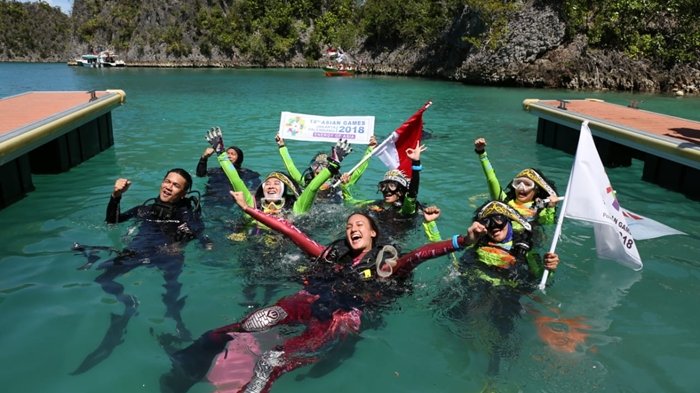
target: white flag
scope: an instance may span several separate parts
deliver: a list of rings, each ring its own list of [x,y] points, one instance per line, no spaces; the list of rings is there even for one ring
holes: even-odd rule
[[[623,209],[623,214],[626,219],[631,232],[636,240],[643,240],[670,235],[687,235],[686,233],[679,231],[664,224],[625,209]]]
[[[566,195],[566,206],[563,213],[566,217],[594,223],[594,230],[597,254],[601,258],[614,260],[635,270],[640,270],[643,266],[636,245],[626,221],[621,206],[617,200],[596,149],[587,121],[584,121],[581,127],[580,135],[573,168]]]

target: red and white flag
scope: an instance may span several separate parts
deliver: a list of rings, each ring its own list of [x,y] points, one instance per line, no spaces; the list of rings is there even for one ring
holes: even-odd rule
[[[421,139],[423,130],[423,112],[432,105],[432,101],[428,101],[417,111],[380,144],[376,147],[373,153],[390,169],[399,169],[410,179],[412,175],[412,161],[406,154],[406,148],[415,148],[417,143]]]
[[[580,135],[574,163],[566,193],[562,214],[569,218],[593,223],[597,255],[601,258],[610,259],[636,270],[642,269],[643,265],[637,249],[636,244],[626,220],[623,211],[614,193],[595,146],[588,122],[584,121],[581,127]]]

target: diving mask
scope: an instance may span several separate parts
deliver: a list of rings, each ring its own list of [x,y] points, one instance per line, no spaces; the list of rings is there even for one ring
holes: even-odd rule
[[[513,189],[524,192],[528,192],[535,188],[535,182],[532,180],[526,177],[519,177],[514,179],[513,180],[511,184],[513,188]]]
[[[284,198],[274,200],[270,199],[261,199],[261,206],[264,212],[277,211],[281,210],[284,206],[285,202]]]
[[[509,220],[505,215],[499,214],[495,214],[497,215],[492,215],[479,219],[479,222],[487,228],[488,230],[497,229],[499,230],[505,227]]]
[[[378,189],[381,193],[386,194],[396,194],[399,190],[400,186],[397,182],[391,181],[383,181],[378,184]]]

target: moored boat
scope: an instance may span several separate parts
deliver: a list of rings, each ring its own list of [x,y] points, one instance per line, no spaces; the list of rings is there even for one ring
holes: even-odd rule
[[[354,76],[357,70],[351,57],[345,53],[340,49],[329,48],[324,55],[329,59],[327,65],[322,67],[325,76],[329,77],[338,76],[345,77],[350,76]]]
[[[75,65],[79,66],[92,68],[113,67],[125,67],[126,65],[124,61],[117,58],[117,57],[113,52],[104,50],[97,54],[84,54],[78,59],[74,61]]]
[[[325,76],[331,77],[334,76],[354,76],[354,75],[356,71],[353,67],[347,68],[341,68],[330,65],[328,65],[324,67],[323,68]]]

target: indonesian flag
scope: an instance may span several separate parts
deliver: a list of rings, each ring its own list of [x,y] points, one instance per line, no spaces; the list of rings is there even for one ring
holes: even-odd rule
[[[432,105],[432,101],[428,101],[416,112],[379,145],[375,149],[373,153],[390,169],[399,169],[410,179],[412,175],[412,161],[406,154],[406,148],[415,148],[422,136],[423,128],[423,112]]]
[[[601,258],[613,260],[635,270],[641,270],[643,265],[634,240],[621,206],[616,198],[596,149],[587,121],[583,121],[581,128],[579,140],[572,171],[567,188],[565,201],[562,213],[569,218],[593,223],[597,255]]]

